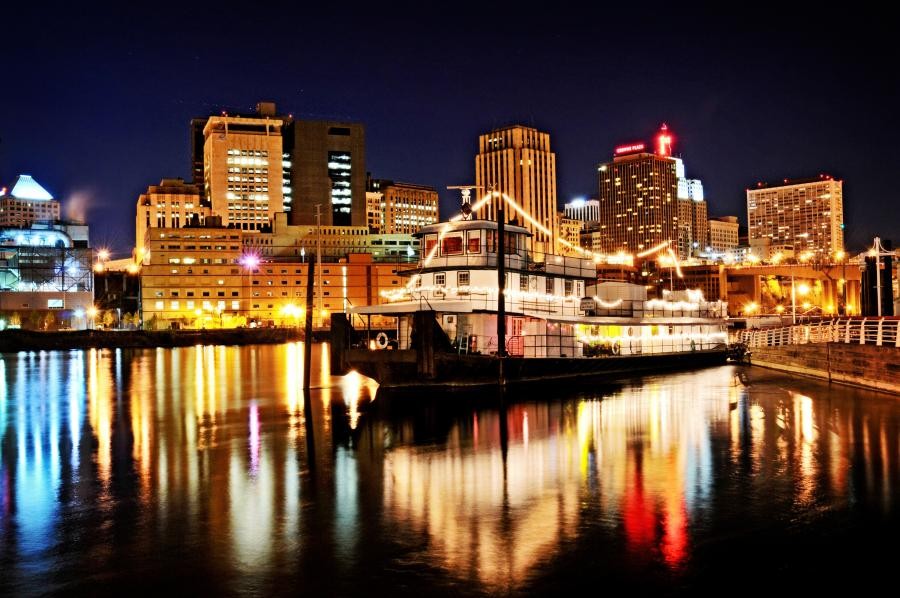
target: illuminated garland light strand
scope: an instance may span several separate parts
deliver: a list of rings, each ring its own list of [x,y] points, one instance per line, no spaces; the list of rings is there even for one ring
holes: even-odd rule
[[[476,212],[486,205],[492,197],[499,197],[527,222],[547,236],[553,237],[552,231],[530,215],[512,197],[505,193],[488,192],[471,206],[471,212]],[[452,228],[452,224],[464,218],[463,214],[459,213],[448,221],[439,232],[437,241],[422,261],[422,268],[428,267],[435,257],[438,251],[442,240]],[[672,249],[668,240],[635,255],[640,258],[666,250],[673,262],[679,279],[684,277],[677,256]],[[559,243],[597,262],[601,262],[604,258],[609,259],[608,255],[596,253],[573,244],[562,238],[557,238]],[[410,278],[407,289],[412,289],[422,275],[417,274]],[[616,254],[616,258],[623,259],[625,255]]]
[[[450,219],[439,231],[437,241],[422,262],[422,269],[428,266],[434,258],[440,246],[441,241],[446,234],[452,228],[451,224],[462,219],[464,215],[460,213]],[[491,199],[491,194],[488,193],[471,206],[472,213],[485,205]],[[410,281],[407,285],[407,289],[414,287],[421,275],[417,274],[411,277]]]
[[[610,342],[622,341],[649,340],[681,341],[692,340],[703,342],[714,341],[718,340],[727,341],[727,333],[723,332],[712,332],[714,333],[672,334],[661,334],[648,336],[640,335],[631,336],[625,335],[612,336],[604,335],[580,334],[576,337],[578,341],[585,343]]]
[[[443,295],[486,295],[495,297],[498,293],[498,287],[483,287],[471,286],[451,287],[435,285],[437,286],[423,286],[410,289],[404,289],[381,291],[380,295],[390,301],[397,301],[417,293],[439,293]],[[570,302],[580,299],[574,295],[566,296],[505,289],[504,296],[514,299],[533,300],[540,300],[548,302]],[[621,304],[622,299],[604,306],[609,307],[616,307]]]

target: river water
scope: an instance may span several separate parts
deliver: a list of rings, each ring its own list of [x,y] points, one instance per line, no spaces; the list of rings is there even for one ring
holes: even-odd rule
[[[376,397],[376,384],[356,374],[334,379],[327,374],[327,346],[313,346],[313,391],[303,396],[303,345],[20,353],[0,355],[0,595],[153,593],[357,595],[534,595],[576,590],[677,594],[757,590],[770,592],[828,590],[844,585],[858,590],[896,577],[900,475],[900,398],[829,385],[755,368],[729,366],[622,381],[576,391],[509,392],[502,403],[492,394],[461,398],[398,400]]]

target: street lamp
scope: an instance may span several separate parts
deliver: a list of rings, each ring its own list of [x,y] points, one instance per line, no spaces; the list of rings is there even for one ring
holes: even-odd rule
[[[252,279],[253,271],[260,263],[260,259],[258,255],[251,253],[247,253],[242,256],[239,261],[242,266],[247,269],[249,275],[250,289],[247,306],[248,317],[252,315],[252,309],[251,311],[253,292],[252,285],[253,283]]]
[[[95,318],[97,315],[98,311],[96,307],[92,305],[92,306],[87,309],[87,314],[90,320],[90,328],[93,330],[95,327]]]
[[[885,257],[894,256],[893,252],[886,250],[882,245],[880,237],[874,237],[873,248],[867,253],[871,256],[876,258],[876,266],[875,270],[876,282],[877,304],[877,316],[882,317],[882,294],[881,257]]]
[[[97,258],[97,261],[94,266],[94,271],[101,274],[104,270],[104,263],[110,259],[110,253],[108,249],[99,249],[96,254]]]

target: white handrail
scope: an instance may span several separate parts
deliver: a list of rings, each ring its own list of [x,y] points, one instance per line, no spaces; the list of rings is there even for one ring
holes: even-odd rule
[[[841,318],[809,324],[794,325],[764,329],[744,330],[737,335],[737,339],[750,347],[760,347],[794,345],[828,342],[836,342],[848,344],[867,344],[882,346],[900,347],[900,320],[883,318],[867,318],[859,319]]]

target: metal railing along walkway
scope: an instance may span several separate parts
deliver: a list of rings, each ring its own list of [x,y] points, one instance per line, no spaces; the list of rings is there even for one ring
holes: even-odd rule
[[[900,347],[900,336],[898,332],[900,318],[874,317],[864,317],[860,318],[841,318],[815,323],[754,330],[743,330],[737,336],[737,340],[744,343],[749,347],[768,347],[830,342],[864,344],[880,346]]]

